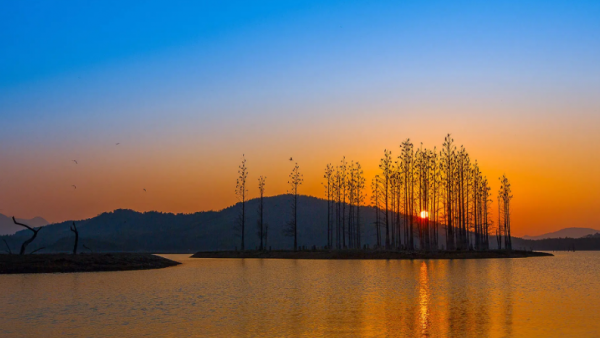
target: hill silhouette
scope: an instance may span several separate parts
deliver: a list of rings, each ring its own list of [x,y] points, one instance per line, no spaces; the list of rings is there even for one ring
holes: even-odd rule
[[[76,221],[80,236],[80,251],[87,251],[82,247],[85,245],[95,252],[189,252],[239,249],[240,240],[235,231],[235,222],[241,203],[218,211],[207,211],[190,214],[178,214],[155,212],[139,212],[123,209],[107,212],[86,220]],[[299,246],[325,246],[327,242],[326,224],[327,220],[327,201],[316,197],[299,196],[298,236]],[[265,198],[265,222],[269,225],[268,245],[272,250],[293,248],[293,238],[284,236],[283,231],[290,218],[290,209],[291,195],[280,195]],[[71,252],[73,245],[73,233],[69,230],[72,220],[46,226],[30,246],[31,250],[45,246],[44,252]],[[247,217],[246,244],[248,250],[258,248],[257,223],[258,198],[246,202]],[[373,245],[376,231],[372,225],[375,215],[373,208],[364,206],[361,210],[364,243]],[[29,231],[20,231],[14,235],[5,237],[14,251],[30,235]]]
[[[565,228],[557,231],[536,236],[523,236],[522,238],[526,240],[538,240],[542,239],[563,238],[580,238],[598,233],[600,233],[600,230],[589,228],[569,227],[571,228]]]
[[[79,252],[139,252],[162,253],[194,253],[200,251],[222,251],[239,249],[241,239],[236,233],[236,219],[241,205],[239,203],[219,211],[207,211],[188,214],[179,214],[156,212],[139,212],[123,209],[103,213],[90,219],[76,221],[80,233]],[[298,246],[323,247],[327,242],[327,200],[309,196],[299,196]],[[268,246],[273,250],[288,250],[293,248],[293,238],[284,235],[284,230],[290,218],[291,195],[279,195],[265,198],[265,222],[269,225]],[[59,223],[46,225],[35,240],[28,248],[28,252],[44,247],[41,252],[72,252],[74,240],[73,233],[69,230],[72,220]],[[600,237],[590,237],[583,239],[560,239],[528,240],[514,238],[514,249],[553,250],[569,250],[575,245],[576,250],[600,250]],[[252,250],[258,247],[257,225],[258,217],[258,198],[247,201],[247,223],[246,242],[247,249]],[[362,243],[373,247],[376,241],[374,208],[364,205],[361,209],[362,227]],[[13,251],[17,252],[22,242],[31,236],[28,230],[22,230],[13,235],[4,236]],[[445,242],[444,229],[440,228],[440,244]],[[490,249],[496,249],[496,241],[492,238],[490,242]]]

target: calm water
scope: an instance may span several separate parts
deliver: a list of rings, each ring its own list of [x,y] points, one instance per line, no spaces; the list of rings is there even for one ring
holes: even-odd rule
[[[246,336],[312,336],[499,337],[600,337],[600,252],[578,252],[573,253],[557,253],[555,257],[544,258],[449,261],[351,261],[192,259],[184,255],[164,255],[185,264],[177,267],[150,271],[23,275],[0,275],[0,337],[103,337],[112,335],[121,337]]]

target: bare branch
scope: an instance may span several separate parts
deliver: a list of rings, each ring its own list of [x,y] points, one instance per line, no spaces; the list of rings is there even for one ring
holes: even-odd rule
[[[45,249],[45,247],[41,247],[31,252],[30,254],[33,254],[41,250]]]
[[[24,255],[27,245],[31,243],[36,237],[38,233],[42,228],[41,227],[36,229],[24,224],[17,222],[14,216],[12,218],[14,223],[18,225],[22,226],[33,232],[33,233],[32,237],[22,243],[21,249],[20,251],[20,255]]]

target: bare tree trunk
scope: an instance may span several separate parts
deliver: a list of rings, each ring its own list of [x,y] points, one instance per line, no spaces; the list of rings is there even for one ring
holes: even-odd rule
[[[20,255],[24,255],[25,253],[26,248],[36,237],[38,233],[42,228],[41,227],[36,229],[24,224],[17,222],[14,216],[12,217],[14,224],[22,226],[33,232],[33,234],[31,238],[22,243],[21,249],[20,251]],[[40,249],[39,249],[35,251],[42,250]]]
[[[75,235],[75,241],[74,245],[73,254],[76,255],[77,253],[78,244],[79,236],[78,230],[74,221],[70,229]]]
[[[298,197],[297,192],[294,196],[294,251],[297,251],[297,209],[297,201]]]
[[[246,195],[248,191],[246,185],[248,174],[245,157],[243,154],[243,158],[241,164],[238,168],[238,172],[239,176],[236,183],[236,194],[241,204],[242,209],[238,219],[239,225],[241,228],[241,251],[245,251],[245,209]]]

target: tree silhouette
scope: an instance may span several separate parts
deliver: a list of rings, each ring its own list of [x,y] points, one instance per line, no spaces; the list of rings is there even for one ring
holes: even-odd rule
[[[265,249],[263,241],[265,235],[264,230],[264,205],[263,201],[266,181],[266,177],[260,176],[258,180],[258,185],[260,197],[259,204],[258,215],[259,213],[258,226],[258,234],[260,239],[260,243],[259,250],[262,251]]]
[[[245,156],[243,154],[243,158],[238,170],[238,175],[235,191],[239,201],[241,202],[241,209],[238,215],[238,227],[240,228],[241,236],[241,250],[244,251],[245,249],[245,208],[246,198],[248,191],[246,187],[246,183],[248,175]]]
[[[341,247],[346,249],[346,210],[347,188],[347,169],[348,169],[346,160],[344,155],[339,167],[340,169],[340,182],[339,193],[341,197],[340,204],[341,202],[341,221],[340,219],[341,225]]]
[[[511,214],[510,207],[510,202],[513,197],[511,189],[511,185],[507,177],[504,174],[500,179],[501,186],[498,195],[498,197],[500,204],[499,214],[501,215],[501,233],[504,233],[504,242],[506,250],[512,250],[511,230],[510,229],[511,224],[510,219]]]
[[[381,222],[380,218],[381,210],[380,204],[381,200],[381,183],[380,176],[376,175],[372,180],[371,185],[371,204],[375,210],[375,220],[374,224],[376,229],[376,247],[381,248],[382,239],[381,232]]]
[[[444,190],[445,206],[446,236],[446,250],[455,250],[454,231],[454,201],[455,203],[454,194],[454,190],[456,169],[455,170],[456,160],[456,148],[453,143],[454,141],[449,133],[445,139],[441,155],[441,160]]]
[[[390,249],[390,233],[389,210],[390,180],[392,175],[393,169],[393,162],[391,156],[391,151],[384,150],[384,157],[380,161],[379,167],[382,172],[383,188],[384,202],[385,214],[384,218],[386,232],[385,247],[386,249]]]
[[[26,228],[32,232],[32,236],[21,244],[20,255],[24,255],[27,247],[37,236],[38,232],[42,229],[42,227],[36,228],[31,227],[25,224],[20,223],[16,221],[15,217],[14,216],[12,217],[14,224],[22,226]],[[33,252],[41,250],[42,248],[38,249]]]
[[[333,175],[334,169],[331,164],[327,164],[323,178],[325,179],[324,187],[327,198],[327,248],[331,250],[333,243],[333,220],[332,216],[333,206],[333,191],[334,179]]]
[[[73,222],[71,228],[70,226],[70,231],[74,232],[75,236],[74,248],[73,249],[73,254],[76,255],[77,253],[78,244],[79,236],[78,230],[76,226],[75,222]]]
[[[403,191],[404,209],[403,209],[405,229],[405,243],[404,247],[410,250],[415,250],[414,241],[414,214],[415,216],[414,207],[414,174],[415,158],[414,147],[409,138],[408,139],[401,144],[401,153],[399,161],[401,168],[398,170],[401,172],[404,190]]]
[[[440,156],[435,147],[432,153],[432,161],[431,165],[433,166],[432,177],[432,209],[430,214],[434,215],[431,218],[433,225],[433,230],[434,234],[433,239],[433,246],[435,250],[439,250],[439,223],[440,201],[440,195],[441,177],[440,164],[439,160]]]
[[[362,244],[361,239],[361,235],[362,231],[361,226],[361,218],[360,213],[361,207],[365,200],[364,191],[366,181],[364,177],[364,173],[361,165],[357,161],[355,169],[355,182],[354,186],[355,190],[354,197],[354,203],[356,207],[356,213],[354,230],[355,234],[355,239],[354,243],[356,248],[360,249]]]
[[[342,173],[340,169],[340,166],[336,166],[335,171],[333,182],[334,182],[333,191],[335,206],[335,221],[336,229],[335,233],[336,245],[337,249],[342,249],[342,233],[341,229],[342,225],[342,190]]]
[[[288,227],[285,232],[286,235],[294,237],[294,251],[297,251],[298,246],[297,237],[298,196],[298,187],[302,184],[303,180],[303,175],[300,173],[298,164],[296,163],[290,174],[288,183],[289,187],[288,194],[292,194],[292,219],[288,223]]]
[[[355,216],[356,218],[355,210],[356,208],[355,203],[355,199],[357,180],[357,175],[355,165],[353,160],[348,167],[347,191],[348,209],[348,222],[347,226],[348,232],[348,248],[355,248]]]

